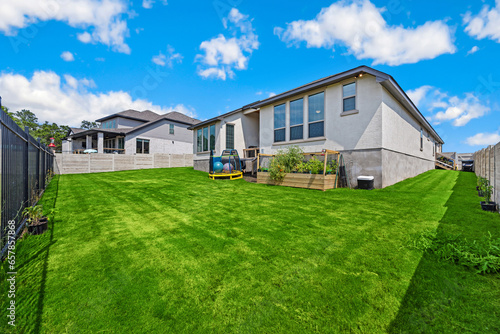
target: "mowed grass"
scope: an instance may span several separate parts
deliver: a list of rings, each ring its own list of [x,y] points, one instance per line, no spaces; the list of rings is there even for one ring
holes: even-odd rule
[[[0,331],[19,333],[225,333],[413,333],[500,332],[500,274],[479,275],[467,268],[441,261],[429,254],[406,247],[412,236],[425,231],[460,234],[469,239],[481,238],[489,232],[500,238],[500,215],[481,211],[473,173],[431,171],[382,190],[369,191],[340,189],[323,192],[253,184],[242,181],[210,181],[206,174],[187,168],[177,168],[60,176],[52,181],[42,200],[46,211],[53,206],[58,210],[49,231],[41,236],[31,236],[18,243],[16,313],[16,329],[10,328],[3,316]],[[2,309],[6,311],[5,267],[2,272]]]

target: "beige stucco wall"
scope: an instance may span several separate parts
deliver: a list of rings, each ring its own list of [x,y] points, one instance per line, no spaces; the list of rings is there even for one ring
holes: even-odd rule
[[[331,86],[291,97],[261,108],[260,115],[260,146],[266,154],[274,154],[278,149],[293,145],[300,145],[306,151],[313,152],[320,151],[324,148],[334,150],[351,150],[356,149],[363,150],[381,147],[382,139],[381,135],[382,119],[382,111],[381,104],[382,100],[381,87],[372,76],[367,75],[359,79],[349,79]],[[304,97],[304,140],[274,143],[274,106],[285,103],[287,111],[286,138],[289,139],[289,102]],[[321,138],[308,138],[308,97],[320,92],[325,92],[325,136]],[[355,81],[357,85],[356,108],[360,113],[342,116],[343,101],[342,94],[342,86]]]

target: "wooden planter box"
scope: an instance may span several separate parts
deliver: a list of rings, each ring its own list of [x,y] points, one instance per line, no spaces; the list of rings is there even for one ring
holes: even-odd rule
[[[262,184],[278,185],[292,187],[312,189],[315,189],[324,191],[328,189],[333,189],[335,186],[336,178],[335,174],[331,175],[313,174],[291,173],[286,174],[284,180],[280,182],[277,182],[269,178],[269,172],[257,172],[257,183]]]

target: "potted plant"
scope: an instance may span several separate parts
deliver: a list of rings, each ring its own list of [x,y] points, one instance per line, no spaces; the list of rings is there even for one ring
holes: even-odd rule
[[[485,202],[481,201],[481,206],[484,211],[496,211],[496,203],[491,201],[491,197],[493,189],[493,187],[488,185],[484,185],[482,189],[483,192],[485,197]]]
[[[23,210],[23,216],[26,217],[27,222],[28,232],[35,235],[41,234],[47,230],[48,221],[47,217],[43,217],[43,211],[42,206],[38,205],[35,205],[27,207]]]
[[[485,194],[484,189],[489,186],[489,182],[486,178],[482,178],[481,176],[480,181],[480,185],[478,191],[479,198],[480,197],[485,197]]]

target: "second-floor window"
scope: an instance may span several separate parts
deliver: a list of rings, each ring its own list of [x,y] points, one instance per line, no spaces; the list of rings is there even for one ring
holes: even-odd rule
[[[343,112],[351,111],[356,109],[356,84],[354,81],[353,83],[347,84],[343,86]]]
[[[169,124],[169,134],[174,134],[174,124]]]
[[[323,92],[309,96],[308,120],[309,124],[308,123],[309,129],[309,138],[320,137],[324,136],[324,92]]]

